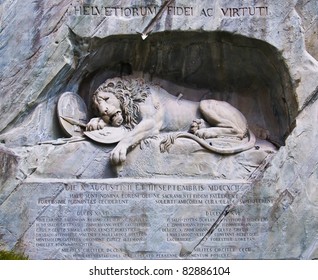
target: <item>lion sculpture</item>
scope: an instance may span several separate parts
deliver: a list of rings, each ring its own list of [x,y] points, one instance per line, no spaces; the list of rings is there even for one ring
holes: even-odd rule
[[[145,139],[157,135],[161,132],[178,132],[175,136],[162,142],[161,147],[162,150],[167,150],[176,138],[184,137],[192,139],[210,151],[222,154],[232,154],[244,151],[252,148],[255,144],[255,137],[252,132],[248,129],[247,121],[241,112],[226,102],[208,99],[197,102],[179,99],[158,86],[147,84],[141,79],[137,78],[114,78],[106,80],[93,94],[92,103],[98,117],[92,118],[87,125],[87,131],[103,129],[106,125],[115,127],[124,126],[130,131],[126,135],[111,152],[111,161],[117,165],[125,161],[128,149]],[[218,137],[233,137],[241,139],[248,137],[248,141],[231,148],[222,148],[214,147],[211,142],[204,140]]]

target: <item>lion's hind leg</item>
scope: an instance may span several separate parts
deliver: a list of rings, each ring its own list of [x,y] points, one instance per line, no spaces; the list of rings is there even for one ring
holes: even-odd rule
[[[247,122],[245,118],[241,112],[234,107],[228,103],[223,101],[209,100],[202,100],[200,104],[199,108],[202,115],[209,125],[204,128],[198,129],[195,133],[198,137],[203,138],[229,137],[236,137],[242,139],[245,137],[247,130]]]

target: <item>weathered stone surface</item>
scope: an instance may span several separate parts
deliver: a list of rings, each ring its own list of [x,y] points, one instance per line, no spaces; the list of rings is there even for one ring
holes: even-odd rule
[[[318,59],[318,55],[317,40],[316,40],[318,32],[318,20],[316,11],[318,10],[318,3],[314,1],[306,1],[300,0],[295,7],[300,18],[301,18],[302,24],[302,30],[304,33],[306,49],[316,60]]]
[[[141,145],[141,147],[137,147],[130,152],[125,163],[117,168],[118,177],[128,177],[147,178],[155,176],[158,177],[184,177],[193,178],[197,177],[204,178],[211,178],[219,180],[226,179],[230,180],[241,179],[249,180],[257,170],[260,165],[270,161],[269,160],[276,149],[272,144],[262,141],[256,143],[257,149],[256,148],[234,155],[230,155],[226,156],[212,153],[203,148],[196,142],[186,139],[179,139],[177,143],[169,150],[169,153],[161,153],[159,147],[162,139],[152,139]],[[212,141],[217,143],[217,139]],[[138,165],[134,164],[138,161]]]
[[[317,1],[290,0],[282,1],[216,1],[174,1],[163,14],[144,41],[140,36],[164,1],[146,1],[75,1],[70,0],[46,1],[4,1],[0,5],[0,113],[0,248],[20,250],[34,259],[120,259],[131,258],[154,259],[168,258],[231,259],[318,259],[318,201],[317,197],[318,167],[317,139],[318,135],[318,46]],[[56,106],[59,98],[65,92],[78,93],[87,105],[89,119],[95,114],[91,106],[92,94],[107,78],[129,75],[143,78],[147,83],[160,87],[180,100],[199,101],[203,99],[213,99],[226,101],[242,112],[257,138],[258,150],[252,149],[236,155],[224,156],[208,153],[195,143],[184,139],[178,139],[169,153],[159,153],[160,136],[129,149],[126,162],[114,167],[110,162],[111,153],[116,145],[100,145],[86,138],[77,142],[69,142],[59,124]],[[218,219],[223,220],[207,239],[200,241]]]
[[[5,192],[7,187],[11,188],[10,187],[11,184],[14,184],[15,178],[18,171],[19,160],[20,160],[19,156],[11,150],[1,145],[0,148],[0,183],[1,193]]]

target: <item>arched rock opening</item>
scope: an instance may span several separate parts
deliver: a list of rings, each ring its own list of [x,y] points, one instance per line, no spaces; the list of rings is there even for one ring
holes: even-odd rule
[[[206,98],[210,98],[227,101],[241,111],[246,117],[250,127],[259,138],[267,139],[278,145],[283,145],[287,136],[293,128],[298,108],[292,81],[287,67],[280,52],[268,43],[255,39],[223,32],[165,32],[153,34],[143,41],[139,35],[122,35],[112,36],[102,39],[94,39],[94,43],[88,57],[85,61],[85,73],[79,88],[79,93],[89,105],[89,96],[106,78],[133,73],[139,73],[151,81],[157,82],[169,92],[176,95],[182,93],[183,98],[197,101]]]

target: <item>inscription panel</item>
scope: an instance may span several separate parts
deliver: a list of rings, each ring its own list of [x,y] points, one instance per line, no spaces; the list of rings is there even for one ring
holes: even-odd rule
[[[260,204],[267,209],[272,203],[272,198],[267,198],[251,200],[245,199],[244,193],[250,189],[251,185],[245,182],[188,182],[176,183],[160,182],[154,183],[137,181],[129,182],[105,182],[36,183],[28,183],[24,188],[35,188],[41,195],[36,198],[37,209],[33,209],[37,214],[34,222],[25,235],[25,244],[29,244],[26,253],[33,259],[49,258],[54,259],[122,259],[131,258],[142,259],[181,258],[197,259],[214,258],[220,259],[253,258],[253,253],[260,236],[267,223],[267,217],[246,216],[242,209],[249,204]],[[217,220],[226,206],[234,203],[237,204],[214,231],[206,240],[201,240]],[[57,195],[45,196],[45,191],[49,188],[57,188]],[[181,252],[187,251],[186,255]]]
[[[216,7],[206,6],[205,5],[199,6],[169,5],[166,10],[167,16],[182,17],[216,17],[219,13],[224,17],[229,17],[233,18],[238,17],[264,17],[269,16],[269,6],[261,5],[251,5],[247,2],[246,4],[234,5],[229,5]],[[127,18],[154,17],[159,11],[161,7],[159,6],[115,6],[93,5],[75,5],[71,4],[68,10],[69,15],[74,16],[93,16],[104,17]]]

